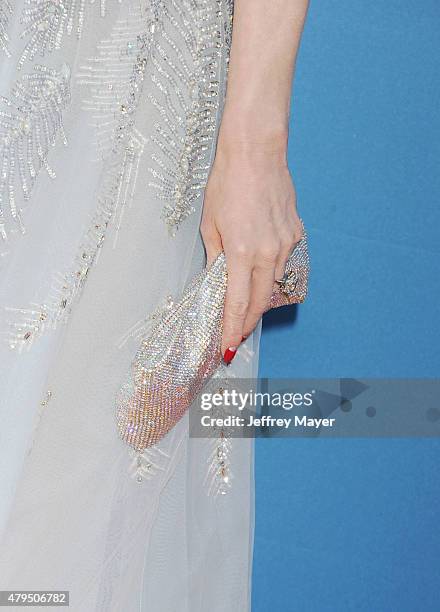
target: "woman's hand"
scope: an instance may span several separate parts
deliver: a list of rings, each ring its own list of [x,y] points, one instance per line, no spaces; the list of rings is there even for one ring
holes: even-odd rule
[[[243,338],[249,335],[268,306],[275,280],[283,276],[286,261],[294,245],[301,238],[302,228],[296,209],[295,191],[286,161],[291,92],[296,56],[307,10],[308,0],[279,0],[272,2],[261,0],[234,0],[233,28],[225,102],[219,131],[215,158],[206,187],[201,229],[209,264],[221,250],[225,251],[228,273],[228,284],[225,306],[222,351],[224,361],[229,364]]]
[[[207,251],[208,264],[212,262],[221,251],[225,252],[228,274],[228,282],[224,315],[224,326],[222,342],[222,354],[226,363],[230,363],[243,338],[250,334],[269,305],[275,281],[283,276],[286,261],[294,246],[302,237],[302,226],[296,210],[295,190],[285,157],[285,153],[271,146],[251,143],[235,143],[231,145],[219,145],[206,188],[201,228],[202,237]]]

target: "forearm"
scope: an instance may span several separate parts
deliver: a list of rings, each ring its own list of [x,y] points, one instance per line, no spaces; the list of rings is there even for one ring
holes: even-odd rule
[[[225,106],[220,130],[218,147],[220,151],[233,147],[248,147],[253,150],[256,145],[285,151],[287,143],[291,93],[295,62],[309,0],[235,0],[233,33],[230,57],[228,82]]]

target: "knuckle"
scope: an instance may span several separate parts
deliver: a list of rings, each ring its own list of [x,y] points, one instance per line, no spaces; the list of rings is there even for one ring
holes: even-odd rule
[[[262,245],[259,250],[258,259],[263,263],[273,264],[277,260],[279,252],[279,245]]]
[[[286,236],[282,239],[281,248],[281,252],[283,256],[287,257],[295,244],[296,243],[295,236],[289,235],[290,236]]]
[[[253,254],[252,248],[247,243],[239,242],[241,243],[236,243],[232,246],[231,250],[233,254],[237,259],[246,260],[250,259]]]

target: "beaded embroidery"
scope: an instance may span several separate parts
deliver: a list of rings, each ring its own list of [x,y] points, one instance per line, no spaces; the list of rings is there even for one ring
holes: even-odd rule
[[[22,16],[24,27],[21,38],[28,39],[18,63],[18,68],[21,68],[26,60],[32,60],[38,54],[43,56],[48,53],[60,48],[65,34],[70,35],[75,31],[78,38],[81,38],[84,27],[86,8],[86,0],[25,0]],[[100,0],[100,15],[105,17],[107,0]],[[89,0],[90,4],[99,4],[94,0]],[[120,4],[123,0],[117,0]]]
[[[213,427],[209,433],[212,438],[209,443],[212,449],[207,461],[208,467],[205,478],[205,482],[208,496],[226,495],[232,485],[233,476],[231,466],[232,441],[224,427]],[[226,369],[222,364],[207,385],[206,390],[212,393],[223,394],[225,386],[229,386]],[[224,417],[224,407],[214,405],[210,413],[213,418],[219,418]]]
[[[8,336],[9,347],[16,349],[30,348],[35,338],[39,337],[47,328],[55,328],[58,322],[65,319],[81,293],[91,268],[96,261],[107,233],[107,228],[112,220],[116,225],[115,236],[116,240],[121,220],[126,206],[133,196],[140,161],[145,143],[145,139],[134,126],[134,117],[142,90],[142,85],[150,51],[152,26],[155,22],[154,17],[148,24],[148,34],[139,37],[139,50],[135,59],[130,80],[127,88],[126,101],[121,105],[111,155],[106,162],[103,183],[97,209],[86,232],[71,270],[56,277],[48,300],[42,305],[33,305],[29,308],[8,310],[21,312],[21,320],[10,323],[10,332]]]
[[[223,495],[227,494],[232,485],[232,478],[230,454],[232,450],[232,443],[231,438],[227,437],[223,429],[219,433],[218,439],[214,441],[212,453],[208,459],[208,469],[205,483],[207,486],[207,492],[209,496]]]
[[[0,50],[4,52],[8,58],[12,56],[11,55],[8,46],[9,41],[8,30],[10,18],[12,14],[12,8],[11,4],[9,0],[0,0]]]
[[[229,63],[229,55],[231,47],[232,41],[233,18],[234,12],[234,0],[225,0],[226,10],[225,9],[224,30],[224,34],[225,46],[227,50],[226,64],[228,69]]]
[[[21,231],[24,231],[19,210],[16,204],[15,193],[17,182],[20,186],[25,200],[29,199],[31,190],[40,171],[44,168],[52,179],[56,174],[49,164],[48,159],[50,148],[54,146],[58,135],[65,145],[67,141],[63,123],[63,113],[70,100],[70,70],[67,64],[63,64],[58,70],[39,65],[34,66],[33,73],[25,75],[15,83],[10,98],[0,96],[0,161],[1,165],[0,186],[0,236],[7,240],[7,227],[9,219],[15,222]],[[6,202],[8,209],[4,208]]]
[[[93,127],[96,131],[96,144],[100,159],[105,159],[111,151],[120,112],[125,106],[127,93],[134,60],[142,47],[145,25],[141,7],[137,4],[128,6],[128,12],[125,18],[116,21],[108,37],[98,43],[95,56],[87,60],[78,70],[76,83],[86,88],[87,92],[82,106],[85,111],[91,114]]]
[[[108,181],[99,202],[99,206],[83,239],[71,270],[64,274],[55,274],[50,295],[46,303],[42,304],[31,304],[29,308],[6,308],[7,311],[18,313],[19,319],[9,323],[8,341],[10,348],[19,350],[30,349],[34,341],[48,329],[56,329],[57,324],[69,315],[74,304],[81,294],[91,268],[96,262],[103,245],[108,226],[117,210],[122,217],[123,208],[132,196],[134,184],[142,148],[135,134],[123,153],[122,169],[114,167],[107,177]],[[120,221],[117,217],[116,236]]]
[[[141,483],[145,480],[149,480],[159,472],[165,471],[170,456],[159,448],[152,448],[150,449],[146,449],[142,452],[137,452],[130,448],[129,454],[132,460],[129,469],[129,474],[136,482]]]
[[[148,185],[156,190],[158,198],[164,201],[163,217],[173,235],[179,226],[195,209],[195,205],[206,185],[211,162],[220,106],[220,84],[221,80],[224,16],[222,0],[171,0],[162,4],[163,20],[153,46],[151,78],[154,90],[148,96],[159,117],[154,126],[155,133],[152,138],[156,150],[151,155],[152,166],[148,169],[154,179]]]

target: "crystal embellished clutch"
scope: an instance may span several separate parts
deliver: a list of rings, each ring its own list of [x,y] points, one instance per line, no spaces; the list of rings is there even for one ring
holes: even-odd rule
[[[142,451],[156,444],[179,421],[203,386],[222,362],[221,347],[224,302],[227,283],[226,260],[222,252],[209,268],[202,270],[187,287],[179,301],[172,303],[161,315],[149,334],[143,339],[132,363],[128,377],[117,396],[117,425],[121,438],[136,451]],[[277,287],[272,295],[269,309],[289,304],[303,302],[306,296],[309,271],[309,260],[306,235],[303,226],[303,237],[296,245],[287,262],[284,277],[277,282]]]

